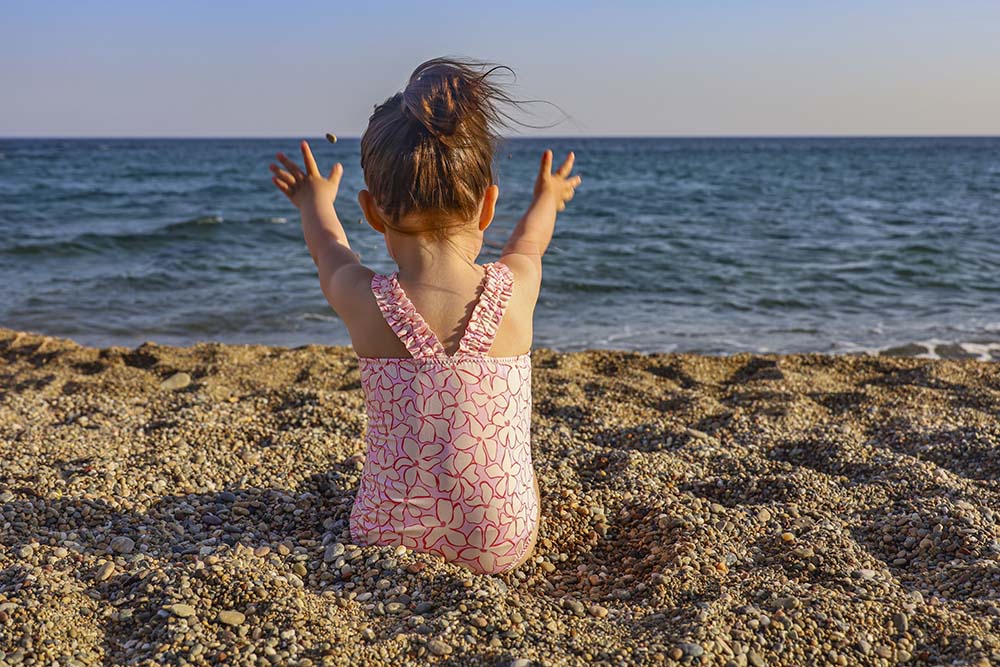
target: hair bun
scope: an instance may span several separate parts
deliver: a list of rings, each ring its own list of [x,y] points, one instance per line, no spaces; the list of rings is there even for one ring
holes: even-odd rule
[[[489,95],[481,95],[484,75],[458,61],[439,58],[424,62],[413,72],[407,85],[401,96],[401,104],[404,113],[424,127],[428,133],[445,143],[458,132],[463,123],[483,115],[485,105],[490,103]]]

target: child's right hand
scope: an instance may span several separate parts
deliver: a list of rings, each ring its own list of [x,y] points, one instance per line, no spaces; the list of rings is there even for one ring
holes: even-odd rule
[[[501,253],[501,260],[510,266],[530,287],[532,304],[537,297],[541,278],[541,260],[552,238],[558,212],[563,211],[567,202],[573,198],[575,189],[581,182],[581,176],[571,176],[575,156],[571,151],[560,167],[552,173],[552,150],[546,150],[543,154],[537,179],[535,184],[533,201],[515,228]]]
[[[579,175],[570,177],[575,158],[574,152],[570,152],[560,167],[553,174],[552,170],[553,154],[551,150],[546,150],[543,154],[539,172],[534,189],[534,198],[536,202],[549,198],[554,203],[557,211],[564,211],[567,202],[573,198],[575,189],[580,183],[582,179]]]

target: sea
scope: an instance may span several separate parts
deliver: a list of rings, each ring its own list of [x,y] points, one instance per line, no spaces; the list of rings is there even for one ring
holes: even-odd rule
[[[559,220],[544,263],[543,284],[534,319],[534,346],[566,351],[597,349],[714,354],[819,352],[1000,359],[1000,138],[521,138],[504,140],[494,160],[501,198],[480,261],[494,261],[529,201],[540,153],[575,151],[583,183]],[[0,326],[71,338],[88,345],[191,344],[200,341],[281,345],[350,344],[345,327],[324,301],[294,207],[272,186],[268,165],[279,150],[298,158],[297,137],[236,139],[0,139]],[[355,195],[363,186],[358,139],[341,139],[334,145],[319,137],[310,140],[322,170],[339,160],[346,170],[336,208],[353,247],[373,270],[389,274],[394,268],[380,235],[363,222]]]

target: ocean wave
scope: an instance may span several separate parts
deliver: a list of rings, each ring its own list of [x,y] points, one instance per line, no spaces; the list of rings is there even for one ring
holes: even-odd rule
[[[170,223],[162,227],[154,229],[147,236],[153,236],[168,231],[174,231],[192,228],[196,229],[201,226],[212,225],[220,225],[225,222],[225,218],[220,215],[204,215],[186,220]]]
[[[107,251],[148,249],[159,245],[184,241],[202,241],[224,233],[244,233],[242,226],[251,224],[272,226],[286,223],[287,219],[283,217],[252,218],[244,221],[227,221],[222,215],[205,215],[174,222],[142,232],[110,233],[88,232],[69,238],[38,242],[19,243],[0,250],[0,255],[21,256],[47,256],[62,257],[86,254],[99,254]]]

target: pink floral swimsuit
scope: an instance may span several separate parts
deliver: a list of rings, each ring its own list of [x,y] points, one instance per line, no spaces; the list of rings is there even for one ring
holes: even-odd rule
[[[486,263],[484,287],[457,352],[450,357],[398,283],[397,273],[373,276],[372,289],[385,319],[413,357],[409,358],[359,357],[359,370],[368,413],[367,450],[359,489],[350,515],[350,528],[354,541],[363,545],[402,545],[418,551],[435,553],[482,573],[498,573],[511,569],[526,552],[539,515],[530,446],[531,388],[530,354],[510,357],[487,357],[511,294],[514,275],[504,263]]]

